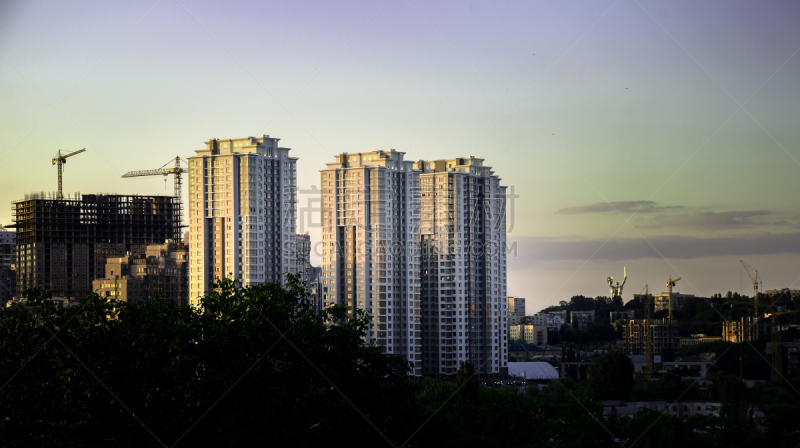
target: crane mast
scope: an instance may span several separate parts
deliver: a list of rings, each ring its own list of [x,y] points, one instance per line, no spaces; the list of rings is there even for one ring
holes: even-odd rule
[[[652,379],[652,374],[654,369],[653,362],[653,347],[651,323],[651,299],[652,297],[649,292],[649,286],[645,285],[645,294],[634,294],[635,297],[642,299],[645,311],[643,328],[644,334],[645,365],[642,372],[646,380]]]
[[[57,165],[58,173],[58,180],[57,199],[63,199],[62,186],[62,176],[63,166],[66,162],[66,158],[76,155],[85,151],[85,148],[69,153],[62,154],[61,150],[59,149],[56,155],[52,160],[52,165]]]
[[[644,325],[645,337],[645,362],[647,371],[645,376],[647,380],[651,380],[653,371],[653,351],[652,340],[651,319],[649,286],[645,285],[645,321]]]
[[[676,282],[678,282],[682,277],[675,278],[677,279],[672,279],[671,274],[667,282],[668,292],[668,306],[669,320],[674,320],[673,302],[672,295],[672,289]]]
[[[740,262],[744,268],[751,280],[753,284],[754,290],[753,302],[754,310],[754,316],[757,320],[759,317],[758,290],[759,284],[761,283],[758,277],[758,271],[753,268],[755,275],[752,275],[749,269],[748,270],[748,265],[743,262],[741,259]]]

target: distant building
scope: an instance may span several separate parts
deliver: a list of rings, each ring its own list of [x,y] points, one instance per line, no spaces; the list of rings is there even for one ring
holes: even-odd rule
[[[546,325],[551,329],[560,330],[562,326],[569,323],[567,316],[567,311],[544,311],[537,314],[540,315],[544,318]]]
[[[669,292],[663,292],[654,295],[654,311],[660,311],[669,309]],[[691,294],[682,294],[673,292],[672,295],[673,310],[680,310],[682,307],[684,299],[696,297]]]
[[[525,311],[526,307],[524,298],[508,297],[507,299],[507,303],[508,325],[511,326],[520,324],[522,320],[525,315]]]
[[[763,293],[771,297],[777,295],[786,293],[793,298],[800,297],[800,290],[784,288],[785,289],[779,289],[767,290]]]
[[[0,257],[0,308],[5,307],[8,302],[12,300],[15,295],[16,285],[16,232],[0,227]]]
[[[508,356],[517,360],[527,360],[532,359],[537,356],[541,356],[546,354],[545,350],[537,345],[531,344],[508,344]]]
[[[610,312],[610,318],[609,322],[613,323],[616,322],[624,323],[631,320],[635,319],[635,314],[634,310],[627,310],[623,311],[618,311]]]
[[[653,354],[663,354],[667,347],[671,348],[674,354],[678,353],[680,339],[677,322],[665,319],[651,320],[650,328],[653,347]],[[646,344],[645,323],[644,319],[631,320],[624,326],[623,337],[623,343],[626,355],[641,355],[646,354]]]
[[[681,337],[679,343],[680,347],[692,346],[706,343],[719,342],[723,341],[723,337],[719,336],[710,336],[703,334],[695,334],[690,337]]]
[[[314,305],[315,310],[319,311],[323,309],[322,302],[322,267],[315,267],[311,266],[311,272],[309,286],[310,299]]]
[[[591,326],[595,321],[595,310],[588,311],[572,311],[571,314],[572,326],[582,331],[588,330],[589,326]]]
[[[542,346],[547,344],[548,336],[548,329],[546,325],[521,324],[519,325],[511,326],[509,329],[509,340],[520,340],[527,344],[532,344]]]
[[[82,298],[92,292],[92,279],[104,277],[106,259],[144,252],[148,244],[161,244],[180,234],[180,203],[172,196],[100,195],[83,195],[71,198],[56,199],[55,195],[33,194],[11,204],[16,231],[16,247],[17,293],[37,285],[57,296],[72,299]]]
[[[168,243],[161,245],[153,245],[147,246],[145,254],[128,255],[123,257],[107,259],[105,278],[93,280],[93,288],[100,296],[108,299],[132,303],[150,299],[157,295],[163,298],[169,298],[183,305],[188,305],[188,249],[184,243]]]
[[[762,322],[758,321],[752,316],[743,317],[738,321],[723,321],[722,338],[726,341],[734,343],[747,342],[755,342],[763,335],[767,334],[767,327]]]
[[[631,402],[611,400],[602,401],[604,407],[603,416],[632,417],[640,411],[646,408],[658,411],[664,414],[685,420],[689,417],[697,415],[719,417],[721,408],[721,402],[705,401],[645,401]]]
[[[297,263],[296,273],[299,274],[301,282],[306,285],[306,289],[310,292],[311,271],[312,271],[310,260],[310,252],[311,248],[310,237],[307,233],[305,234],[296,234],[294,240],[294,247],[289,248],[290,252],[289,253],[290,258],[296,259]]]
[[[0,267],[14,268],[16,260],[16,231],[7,230],[3,227],[0,227]]]

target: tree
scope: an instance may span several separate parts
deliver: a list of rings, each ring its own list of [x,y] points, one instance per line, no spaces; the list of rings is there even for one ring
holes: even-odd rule
[[[627,394],[632,390],[634,383],[634,366],[630,359],[625,355],[617,351],[613,351],[596,359],[589,370],[589,383],[601,399],[624,399]]]
[[[459,400],[463,402],[470,402],[476,400],[478,389],[478,384],[475,378],[475,369],[473,364],[469,362],[461,362],[456,375],[455,384],[458,391],[459,389]]]
[[[272,444],[322,446],[341,436],[342,427],[359,434],[349,445],[377,446],[389,440],[399,446],[420,423],[413,399],[415,387],[406,377],[411,365],[402,357],[384,354],[380,347],[363,343],[370,318],[362,312],[334,306],[317,314],[296,277],[290,277],[287,288],[273,283],[246,287],[228,279],[217,282],[198,310],[169,300],[154,299],[133,304],[108,301],[94,294],[83,300],[80,307],[59,308],[40,289],[26,292],[27,303],[0,310],[0,344],[0,382],[12,379],[0,392],[0,446],[172,446],[178,439],[186,446],[243,446]]]

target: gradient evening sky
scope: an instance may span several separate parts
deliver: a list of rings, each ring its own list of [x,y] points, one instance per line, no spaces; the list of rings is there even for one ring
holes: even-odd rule
[[[0,223],[11,223],[11,202],[31,192],[56,190],[56,170],[49,161],[57,150],[88,149],[65,164],[64,192],[169,194],[173,185],[158,178],[120,179],[125,171],[157,168],[176,156],[189,157],[207,140],[271,134],[298,157],[298,184],[304,190],[318,183],[319,171],[336,153],[397,149],[413,160],[475,155],[483,158],[518,196],[509,214],[509,243],[517,242],[517,252],[508,257],[509,294],[528,298],[528,313],[576,295],[608,295],[605,277],[629,272],[625,300],[647,285],[661,292],[668,276],[681,276],[680,292],[707,295],[730,290],[753,293],[739,258],[760,270],[765,288],[800,287],[800,55],[800,2],[721,1],[713,2],[591,1],[485,2],[397,0],[370,2],[307,1],[219,3],[207,1],[155,0],[132,2],[3,2],[0,8],[0,199]],[[299,210],[305,209],[314,195],[301,192]],[[318,242],[320,230],[301,222]]]

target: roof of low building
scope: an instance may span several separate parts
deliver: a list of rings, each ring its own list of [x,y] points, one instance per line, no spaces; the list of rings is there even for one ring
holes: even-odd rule
[[[509,344],[507,349],[511,352],[512,351],[544,351],[544,349],[532,344]]]
[[[550,363],[544,362],[508,362],[508,374],[512,376],[522,377],[525,371],[525,378],[529,380],[541,380],[558,379],[559,375],[557,371]]]

